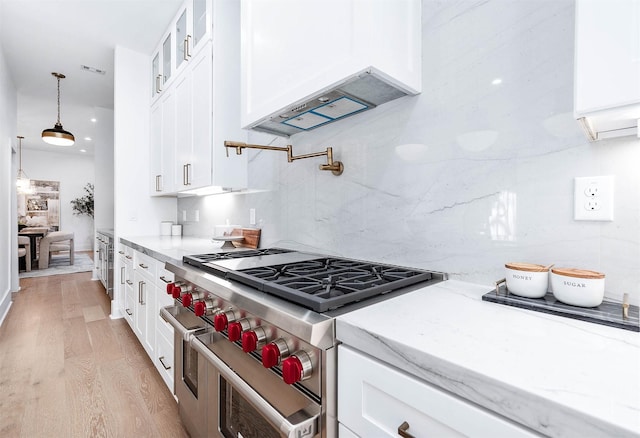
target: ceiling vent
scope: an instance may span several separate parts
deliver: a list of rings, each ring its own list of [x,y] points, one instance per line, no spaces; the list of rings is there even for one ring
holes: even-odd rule
[[[84,71],[86,71],[99,74],[104,75],[106,74],[106,70],[99,69],[94,67],[92,67],[85,65],[81,65],[81,69]]]

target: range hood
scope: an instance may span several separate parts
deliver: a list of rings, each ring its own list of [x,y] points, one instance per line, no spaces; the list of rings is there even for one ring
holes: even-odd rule
[[[342,120],[404,96],[419,94],[422,90],[422,0],[242,0],[241,19],[243,34],[241,45],[241,125],[244,129],[259,131],[286,137],[320,128],[338,120]]]
[[[321,91],[307,98],[269,116],[251,125],[249,129],[287,137],[298,133],[315,129],[346,117],[351,116],[376,107],[390,101],[409,95],[418,94],[414,91],[395,84],[374,68],[371,67],[325,91]]]

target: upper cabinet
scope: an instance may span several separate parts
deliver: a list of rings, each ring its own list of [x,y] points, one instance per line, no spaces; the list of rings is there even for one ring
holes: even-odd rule
[[[180,9],[154,54],[152,58],[152,98],[157,98],[168,85],[172,78],[177,75],[188,63],[206,44],[211,38],[212,20],[212,0],[187,0]]]
[[[152,102],[150,134],[151,160],[150,186],[152,196],[174,195],[205,188],[214,193],[230,189],[243,189],[247,187],[247,154],[227,157],[224,141],[228,139],[246,141],[247,133],[241,129],[239,120],[240,82],[240,4],[235,0],[188,0],[178,13],[168,33],[173,35],[173,51],[176,55],[171,61],[172,75]],[[152,58],[152,74],[156,66],[155,58]]]
[[[606,138],[637,134],[640,115],[640,2],[636,0],[616,0],[612,1],[592,0],[576,0],[575,45],[575,76],[574,105],[575,115],[591,141]]]
[[[421,0],[241,0],[242,49],[241,120],[242,127],[287,136],[312,129],[363,111],[397,98],[421,93]]]

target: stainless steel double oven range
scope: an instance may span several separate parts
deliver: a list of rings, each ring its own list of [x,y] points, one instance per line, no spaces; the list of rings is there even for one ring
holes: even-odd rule
[[[175,328],[175,387],[181,417],[192,437],[260,438],[277,437],[332,437],[337,435],[336,382],[337,356],[334,320],[336,316],[387,298],[436,283],[446,278],[440,273],[275,248],[214,253],[185,257],[182,263],[167,263],[166,268],[175,274],[176,281],[166,287],[175,299],[175,305],[161,309],[161,316]]]

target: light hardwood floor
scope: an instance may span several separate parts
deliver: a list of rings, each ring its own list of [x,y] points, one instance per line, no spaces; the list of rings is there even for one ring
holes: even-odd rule
[[[0,437],[189,437],[180,420],[175,400],[124,318],[113,320],[109,318],[109,301],[100,282],[91,280],[91,272],[83,273],[24,279],[20,280],[21,288],[0,330]]]

